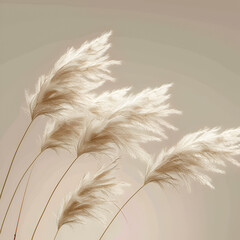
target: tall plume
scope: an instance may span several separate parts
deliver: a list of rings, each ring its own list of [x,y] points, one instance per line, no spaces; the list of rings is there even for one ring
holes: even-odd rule
[[[102,210],[107,208],[110,203],[115,201],[118,196],[122,193],[122,188],[128,184],[119,182],[116,177],[116,170],[117,162],[115,159],[111,164],[107,166],[103,166],[94,176],[90,176],[90,174],[85,175],[82,180],[79,186],[74,193],[71,193],[64,203],[59,215],[58,222],[58,231],[64,224],[81,223],[85,223],[86,219],[91,217],[96,218],[100,220],[104,220],[104,215]]]
[[[172,114],[180,113],[178,110],[170,109],[166,101],[169,97],[169,94],[166,94],[171,84],[167,84],[159,88],[145,90],[135,95],[126,95],[129,89],[124,89],[101,95],[96,98],[95,101],[94,107],[90,109],[97,117],[96,119],[89,121],[89,123],[82,131],[78,146],[78,155],[85,153],[96,153],[113,154],[116,149],[116,147],[127,151],[132,157],[144,160],[148,160],[150,157],[140,145],[149,141],[158,141],[165,137],[164,128],[170,128],[175,129],[172,125],[167,122],[164,118]],[[98,103],[101,103],[102,107],[98,107]],[[115,98],[114,95],[119,96],[119,98]],[[112,104],[108,104],[110,99]]]
[[[34,119],[40,115],[46,115],[56,117],[58,117],[69,109],[78,108],[82,106],[86,107],[89,103],[89,97],[85,94],[99,87],[106,81],[112,81],[115,79],[110,76],[109,66],[119,64],[119,61],[109,60],[109,56],[105,52],[110,48],[111,44],[107,42],[112,32],[109,32],[90,42],[86,42],[78,49],[71,48],[58,60],[49,74],[40,77],[34,94],[30,94],[26,93],[26,97],[29,107],[32,119]]]
[[[240,154],[240,128],[226,130],[222,132],[219,132],[219,128],[214,128],[212,129],[206,129],[193,133],[187,135],[180,140],[177,145],[161,152],[155,162],[150,162],[147,169],[145,179],[145,185],[151,182],[155,182],[162,186],[166,183],[174,185],[178,184],[179,180],[183,179],[188,186],[191,179],[199,182],[212,188],[211,179],[205,172],[211,172],[224,173],[221,167],[225,166],[225,161],[228,161],[240,167],[240,163],[233,158],[235,156]]]
[[[159,139],[160,140],[167,137],[164,132],[166,127],[167,128],[175,130],[177,129],[164,119],[173,114],[180,114],[181,112],[175,109],[171,109],[169,105],[166,101],[170,98],[170,94],[167,93],[172,84],[165,84],[160,87],[152,89],[148,88],[139,93],[135,95],[131,94],[127,96],[125,102],[119,102],[115,108],[113,116],[122,115],[127,121],[138,129],[144,129],[150,133],[154,135],[158,135]]]
[[[175,130],[176,128],[166,121],[165,118],[173,114],[180,114],[181,112],[175,109],[171,109],[167,101],[170,97],[168,91],[172,84],[165,84],[160,87],[152,89],[148,88],[136,94],[128,94],[130,88],[126,88],[111,92],[106,92],[99,96],[95,96],[94,104],[91,111],[98,115],[104,115],[104,113],[108,114],[107,110],[109,109],[113,112],[112,117],[118,116],[120,115],[124,117],[128,123],[134,126],[139,129],[144,129],[159,136],[159,140],[166,137],[164,128],[169,128]],[[105,104],[105,102],[109,102],[113,102],[110,104]]]

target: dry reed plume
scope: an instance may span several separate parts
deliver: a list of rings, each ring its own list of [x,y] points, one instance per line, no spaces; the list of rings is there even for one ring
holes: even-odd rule
[[[183,181],[188,188],[191,179],[200,183],[208,186],[212,188],[211,179],[206,173],[207,172],[225,173],[221,168],[225,166],[225,161],[231,162],[235,165],[240,166],[240,163],[234,159],[235,156],[240,154],[240,128],[226,130],[220,133],[218,128],[213,129],[206,129],[193,133],[187,135],[180,140],[177,145],[162,151],[154,161],[149,161],[144,178],[144,183],[123,205],[116,214],[105,229],[99,240],[101,240],[109,228],[120,212],[135,195],[149,183],[156,183],[162,187],[166,184],[169,184],[175,186]]]
[[[121,100],[121,97],[119,98],[120,102],[115,100],[114,109],[112,112],[112,118],[116,116],[122,116],[131,124],[140,130],[144,129],[152,134],[153,136],[158,135],[160,140],[163,138],[167,138],[164,132],[166,127],[167,128],[175,130],[177,129],[165,120],[165,119],[173,114],[180,114],[181,112],[177,110],[171,108],[167,100],[169,100],[170,96],[168,92],[172,84],[165,84],[160,87],[151,89],[149,88],[144,90],[137,94],[133,94],[125,95],[125,99]],[[113,94],[114,95],[117,93],[112,91],[112,94],[107,95],[108,99],[111,95],[114,100]],[[101,95],[99,99],[103,98]]]
[[[187,185],[191,179],[212,188],[211,179],[206,173],[207,172],[225,173],[221,168],[225,166],[225,161],[228,161],[240,167],[240,163],[233,158],[235,156],[240,154],[240,128],[226,130],[220,133],[218,127],[213,129],[206,129],[187,135],[181,139],[177,145],[167,150],[164,150],[160,153],[155,162],[149,164],[146,172],[144,184],[147,184],[151,182],[155,182],[161,185],[167,183],[175,186],[182,178]]]
[[[96,117],[85,126],[81,134],[84,137],[80,138],[77,151],[79,155],[87,152],[104,153],[108,155],[112,155],[115,146],[126,151],[132,156],[139,159],[148,160],[149,156],[146,152],[139,144],[151,141],[159,141],[166,137],[165,133],[165,128],[176,129],[164,119],[173,114],[179,114],[180,112],[174,109],[171,109],[166,102],[171,96],[167,93],[172,84],[167,84],[158,88],[152,89],[147,89],[135,95],[131,94],[127,95],[128,89],[124,89],[103,94],[97,97],[95,101],[95,108],[90,108],[90,111],[96,114]],[[102,106],[98,107],[99,102]]]
[[[110,203],[116,201],[116,197],[123,193],[123,189],[122,188],[127,185],[127,184],[116,179],[116,171],[117,161],[115,160],[109,165],[104,166],[92,177],[88,172],[82,179],[79,186],[74,193],[71,193],[65,200],[59,215],[58,222],[58,232],[61,227],[66,224],[81,223],[85,223],[87,218],[95,218],[103,222],[105,220],[104,213]]]
[[[71,48],[58,60],[49,74],[40,77],[34,94],[26,94],[26,96],[32,119],[34,119],[40,115],[47,115],[55,118],[60,116],[70,109],[77,110],[81,110],[85,109],[89,102],[88,94],[86,94],[102,85],[106,81],[113,81],[114,79],[110,74],[109,66],[121,63],[119,61],[109,60],[109,56],[105,54],[111,45],[108,41],[111,34],[111,32],[109,32],[90,42],[86,42],[78,49]]]

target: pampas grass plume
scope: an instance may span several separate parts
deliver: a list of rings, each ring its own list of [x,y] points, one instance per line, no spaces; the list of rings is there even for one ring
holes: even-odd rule
[[[129,89],[124,89],[103,94],[96,98],[95,105],[95,109],[91,108],[96,117],[90,121],[88,123],[82,130],[77,148],[78,156],[84,153],[100,153],[113,156],[116,152],[116,148],[127,151],[132,157],[147,161],[150,157],[148,153],[139,144],[151,141],[159,141],[166,137],[164,132],[166,128],[176,129],[164,119],[170,115],[180,113],[179,111],[170,108],[166,102],[170,96],[167,92],[171,84],[169,84],[153,89],[148,89],[136,94],[131,94],[127,95]],[[121,102],[114,97],[116,92]],[[98,107],[98,103],[102,103],[103,107]]]
[[[102,85],[106,81],[112,81],[115,79],[110,76],[109,66],[121,63],[119,61],[109,60],[109,56],[105,54],[111,45],[108,41],[111,34],[111,31],[90,42],[86,42],[78,49],[71,48],[58,60],[49,74],[40,77],[36,87],[35,93],[31,94],[26,93],[26,98],[31,114],[32,120],[41,115],[45,115],[53,117],[58,117],[66,111],[70,109],[78,109],[78,108],[89,104],[89,99],[86,94]]]
[[[235,165],[240,166],[240,163],[233,158],[235,156],[240,154],[240,128],[226,130],[221,132],[219,128],[215,128],[211,129],[206,129],[193,133],[187,135],[180,140],[177,145],[161,152],[155,161],[149,162],[145,177],[145,185],[151,182],[154,182],[162,186],[167,183],[173,185],[177,185],[181,179],[183,180],[189,188],[189,182],[191,179],[196,181],[211,188],[214,188],[211,182],[211,178],[205,173],[209,172],[224,173],[222,169],[225,165],[226,161],[233,163]]]
[[[233,158],[235,156],[240,154],[240,128],[226,130],[221,133],[219,128],[214,128],[212,129],[205,129],[185,136],[174,146],[161,152],[156,159],[148,162],[143,185],[134,192],[126,201],[114,216],[105,229],[99,239],[100,240],[102,239],[107,231],[118,215],[131,199],[149,183],[156,183],[163,187],[167,184],[169,184],[175,187],[177,185],[183,180],[190,191],[190,180],[194,180],[199,182],[204,185],[214,188],[211,182],[211,178],[205,172],[211,172],[224,173],[221,167],[225,166],[225,161],[228,161],[240,167],[240,163]]]
[[[117,196],[123,193],[123,187],[129,185],[123,182],[119,182],[116,177],[117,159],[110,164],[103,166],[93,177],[88,173],[83,177],[79,186],[76,191],[70,194],[65,200],[59,215],[58,221],[58,231],[64,224],[83,223],[89,218],[95,218],[101,221],[104,221],[104,211],[110,203],[115,201]]]

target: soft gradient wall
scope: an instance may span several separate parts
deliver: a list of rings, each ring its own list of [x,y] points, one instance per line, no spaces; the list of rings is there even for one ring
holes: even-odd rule
[[[117,79],[117,83],[104,85],[99,91],[129,86],[136,92],[144,88],[159,86],[164,83],[173,82],[171,105],[183,111],[183,116],[170,119],[173,124],[179,128],[178,132],[168,132],[170,139],[159,144],[148,144],[147,149],[156,154],[161,148],[176,143],[182,135],[205,127],[221,126],[225,128],[240,126],[240,69],[239,65],[240,61],[240,5],[239,1],[200,0],[196,1],[187,0],[149,1],[138,0],[126,1],[40,0],[0,0],[0,100],[1,119],[0,130],[0,185],[2,186],[5,175],[15,148],[30,119],[27,113],[22,109],[26,107],[24,99],[24,89],[33,89],[38,77],[48,72],[53,64],[65,51],[68,46],[79,47],[83,41],[90,40],[111,29],[113,30],[111,56],[115,59],[120,59],[124,63],[119,67],[114,67],[113,74]],[[190,194],[183,188],[162,190],[157,186],[149,184],[124,210],[127,221],[120,215],[104,238],[110,240],[170,240],[174,239],[181,240],[238,240],[240,235],[240,169],[228,165],[226,176],[213,176],[216,189],[212,191],[196,184],[192,184],[192,190]],[[26,240],[30,238],[34,227],[51,190],[59,177],[73,157],[63,152],[59,154],[49,151],[42,155],[34,170],[23,210],[17,240]],[[42,221],[35,238],[37,240],[53,239],[56,229],[56,216],[63,196],[76,186],[81,176],[88,170],[94,172],[100,165],[94,158],[82,158],[60,186]],[[35,122],[31,131],[25,140],[15,162],[6,193],[0,203],[0,221],[16,183],[28,164],[39,150],[39,139],[44,126],[45,118]],[[78,239],[97,240],[105,227],[96,221],[90,221],[87,225],[76,225],[72,228],[64,227],[58,235],[58,240]],[[132,187],[126,190],[127,197],[142,183],[138,173],[138,169],[144,170],[144,165],[124,155],[120,162],[121,170],[120,177],[132,183]],[[23,186],[11,209],[0,239],[8,240],[13,238]],[[108,214],[109,220],[116,209],[112,208],[112,213]]]

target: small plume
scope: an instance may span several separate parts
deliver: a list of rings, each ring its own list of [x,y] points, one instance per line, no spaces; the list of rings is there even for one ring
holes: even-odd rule
[[[225,166],[225,161],[228,161],[238,166],[240,165],[233,157],[240,154],[240,128],[226,130],[220,133],[218,127],[213,129],[206,129],[187,135],[181,139],[177,145],[167,150],[164,150],[160,153],[155,162],[150,162],[147,169],[145,177],[145,184],[152,182],[157,183],[162,186],[166,183],[173,185],[177,185],[180,180],[184,180],[187,186],[189,187],[189,182],[191,179],[199,182],[204,185],[214,188],[211,182],[211,178],[204,172],[211,172],[224,173],[221,167]]]
[[[26,97],[29,107],[32,119],[34,119],[40,115],[46,115],[54,117],[58,117],[67,110],[88,106],[90,100],[86,93],[87,93],[99,87],[106,81],[112,81],[115,79],[110,76],[109,66],[119,64],[119,61],[109,60],[109,56],[105,54],[111,45],[108,41],[111,32],[109,32],[90,42],[86,42],[78,49],[71,48],[58,60],[49,74],[40,77],[34,94],[30,95],[26,92]]]
[[[114,202],[119,195],[123,192],[122,188],[128,184],[118,181],[116,177],[116,170],[117,162],[115,159],[111,164],[107,166],[103,166],[94,176],[90,176],[90,174],[85,175],[76,191],[69,196],[64,202],[62,209],[60,212],[58,220],[58,230],[65,224],[81,223],[85,223],[87,218],[95,218],[101,221],[104,220],[104,214],[103,210],[106,210],[108,205],[112,202]]]
[[[88,117],[82,114],[69,114],[64,117],[66,118],[56,119],[52,119],[47,123],[44,134],[43,133],[43,138],[41,150],[42,151],[49,149],[57,150],[61,148],[66,150],[70,152],[76,152],[76,150],[80,134],[86,124],[86,120]]]

